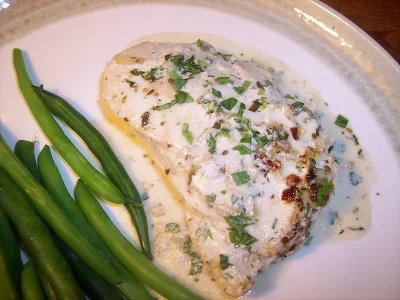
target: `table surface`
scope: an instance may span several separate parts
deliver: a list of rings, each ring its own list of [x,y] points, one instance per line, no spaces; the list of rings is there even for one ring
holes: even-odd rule
[[[400,64],[400,0],[322,0],[322,1],[348,18],[369,34],[373,38]]]

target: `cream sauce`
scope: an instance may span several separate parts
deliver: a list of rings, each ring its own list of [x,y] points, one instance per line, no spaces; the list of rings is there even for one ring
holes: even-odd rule
[[[361,147],[355,145],[352,135],[334,124],[335,118],[331,113],[317,91],[310,87],[299,74],[291,70],[279,60],[267,56],[259,51],[242,46],[222,38],[208,35],[188,33],[164,33],[144,37],[131,43],[135,45],[145,41],[192,42],[200,38],[208,42],[218,49],[226,53],[232,53],[241,59],[255,59],[276,70],[282,71],[281,78],[287,89],[283,94],[297,95],[299,101],[303,102],[314,111],[319,111],[320,120],[324,129],[331,133],[335,145],[330,153],[336,157],[340,167],[335,179],[336,191],[329,204],[324,210],[319,222],[313,229],[311,234],[314,238],[311,245],[315,245],[322,240],[342,240],[358,238],[365,234],[370,226],[370,216],[369,189],[374,180],[372,167],[364,153],[362,158],[358,153]],[[115,127],[103,122],[97,123],[101,131],[108,135],[111,143],[129,172],[137,179],[137,186],[141,186],[141,193],[148,193],[148,199],[145,201],[151,232],[162,232],[167,223],[177,223],[181,228],[185,228],[185,217],[183,211],[183,202],[179,195],[169,183],[165,172],[155,165],[145,145],[124,122],[115,117],[101,101],[100,103],[106,117]],[[189,262],[177,249],[166,249],[164,255],[158,256],[154,263],[171,275],[178,278],[204,297],[216,299],[227,297],[205,272],[195,276],[188,276]],[[133,228],[129,221],[128,215],[118,208],[112,207],[110,213],[123,232],[135,244],[136,237],[132,236]],[[353,181],[359,181],[357,186],[352,185],[350,179],[350,171],[364,178],[360,181],[358,177],[353,176]],[[120,134],[116,128],[123,129],[124,135]]]

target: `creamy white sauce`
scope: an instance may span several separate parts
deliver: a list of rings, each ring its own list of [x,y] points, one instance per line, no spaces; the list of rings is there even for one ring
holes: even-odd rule
[[[346,149],[343,153],[339,153],[340,147],[334,147],[332,154],[340,160],[340,168],[335,179],[336,193],[324,211],[319,223],[315,225],[311,233],[314,238],[310,245],[316,245],[323,240],[341,240],[359,238],[369,229],[370,221],[369,188],[374,181],[371,166],[366,157],[360,158],[358,152],[361,147],[354,145],[354,141],[346,138],[341,134],[344,130],[334,125],[335,116],[329,113],[329,109],[322,100],[318,92],[311,88],[297,73],[292,71],[280,61],[222,38],[208,35],[175,33],[173,34],[160,34],[144,37],[139,40],[134,41],[131,45],[146,41],[187,42],[192,42],[200,38],[207,41],[222,52],[235,54],[238,58],[249,59],[253,58],[282,72],[281,78],[287,88],[283,93],[297,96],[299,101],[303,102],[314,111],[320,111],[322,125],[331,135],[336,144],[344,144]],[[104,122],[99,122],[97,127],[108,136],[110,141],[119,154],[121,160],[136,180],[137,186],[148,193],[148,198],[145,202],[151,232],[163,232],[166,224],[171,223],[177,223],[181,228],[185,228],[185,218],[180,197],[166,182],[167,179],[162,169],[156,172],[149,156],[138,138],[134,138],[135,144],[115,128]],[[220,292],[220,287],[204,272],[195,276],[188,276],[189,268],[189,260],[176,249],[166,249],[164,256],[158,256],[155,260],[155,264],[169,274],[178,278],[204,297],[217,299],[227,296]],[[111,214],[119,217],[114,219],[127,238],[136,243],[136,238],[132,234],[134,230],[126,213],[121,219],[120,214],[123,210],[116,207],[111,207]],[[364,179],[356,186],[352,185],[349,179],[351,170]],[[125,126],[125,133],[131,132],[126,125],[107,114],[114,124],[118,123],[121,127]],[[359,229],[361,226],[365,230],[352,230],[348,228]],[[265,222],[269,224],[274,220],[269,220]]]

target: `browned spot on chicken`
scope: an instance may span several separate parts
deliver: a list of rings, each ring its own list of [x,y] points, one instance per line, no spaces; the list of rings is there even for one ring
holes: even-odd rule
[[[129,122],[129,119],[125,117],[124,116],[124,120],[125,122]]]
[[[287,237],[283,237],[281,240],[281,242],[284,244],[282,245],[286,245],[289,241],[289,238]]]
[[[296,187],[292,186],[288,188],[284,190],[283,189],[281,200],[288,202],[293,202],[295,200],[296,194]]]
[[[148,93],[149,91],[149,89],[145,87],[145,88],[142,89],[143,94],[144,93]]]
[[[273,170],[279,170],[281,167],[281,162],[278,160],[273,160],[265,158],[261,159],[262,163],[268,167],[268,169]]]
[[[142,124],[142,127],[146,126],[149,122],[150,112],[147,112],[143,113],[141,117],[142,121],[141,126]]]
[[[285,181],[288,186],[297,186],[301,181],[300,177],[294,174],[291,174],[286,177]]]
[[[298,128],[296,127],[292,127],[294,128],[290,128],[290,130],[292,134],[294,140],[298,140],[299,139],[298,134]]]

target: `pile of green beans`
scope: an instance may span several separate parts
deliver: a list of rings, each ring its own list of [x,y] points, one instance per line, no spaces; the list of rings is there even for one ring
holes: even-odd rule
[[[21,288],[22,298],[25,300],[44,300],[46,299],[41,283],[36,267],[33,261],[28,261],[25,265],[22,271],[21,276]]]
[[[34,87],[34,91],[41,97],[51,113],[63,122],[77,134],[78,134],[100,163],[103,169],[112,182],[119,188],[127,198],[125,206],[130,214],[137,232],[142,250],[148,259],[152,260],[152,256],[146,215],[143,207],[137,207],[134,203],[142,203],[141,198],[133,182],[120,161],[115,154],[107,141],[99,131],[80,113],[64,99],[52,93],[45,90],[41,87]]]
[[[37,181],[22,164],[9,147],[0,133],[0,168],[4,170],[25,193],[31,200],[37,212],[41,217],[49,226],[56,235],[63,241],[78,255],[94,270],[103,276],[110,282],[115,285],[121,282],[120,275],[101,258],[94,247],[90,243],[78,230],[53,200],[46,190]]]
[[[20,298],[19,288],[20,276],[22,268],[22,263],[17,239],[12,229],[8,218],[0,205],[0,299],[19,300]]]
[[[7,173],[0,169],[0,186],[1,190],[0,199],[0,204],[8,215],[18,235],[35,263],[46,275],[55,291],[58,299],[84,299],[84,296],[77,284],[70,268],[64,257],[55,244],[50,231],[46,225],[35,211],[32,205],[26,196],[14,182]]]

